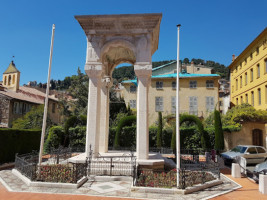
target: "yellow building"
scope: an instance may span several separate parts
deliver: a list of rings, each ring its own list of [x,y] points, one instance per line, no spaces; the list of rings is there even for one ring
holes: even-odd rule
[[[214,111],[214,107],[218,102],[218,90],[219,86],[218,81],[220,76],[216,74],[190,74],[185,72],[180,74],[180,113],[186,113],[193,114],[199,117],[207,117],[210,112]],[[158,116],[158,112],[162,112],[164,116],[176,113],[176,79],[177,73],[170,73],[174,71],[169,69],[171,68],[176,71],[176,63],[170,63],[170,65],[165,65],[162,67],[154,68],[152,72],[151,83],[149,90],[149,125],[151,125],[157,120]],[[130,105],[132,109],[136,109],[137,89],[137,80],[128,80],[121,83],[125,86],[124,87],[122,94],[124,98],[126,105]],[[161,75],[153,75],[158,73],[154,73],[158,70],[161,70]],[[168,71],[169,73],[164,73],[164,71]],[[163,70],[164,67],[167,70]]]
[[[257,109],[261,109],[266,110],[267,108],[267,28],[265,28],[263,32],[253,41],[249,45],[236,59],[233,55],[233,61],[229,67],[230,71],[231,91],[231,100],[232,104],[237,105],[244,103],[249,103]]]

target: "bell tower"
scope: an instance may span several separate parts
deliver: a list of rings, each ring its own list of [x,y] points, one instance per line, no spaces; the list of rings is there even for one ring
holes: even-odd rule
[[[3,86],[7,88],[16,92],[18,91],[19,87],[20,76],[20,72],[16,67],[13,61],[14,60],[12,60],[5,72],[3,74]]]

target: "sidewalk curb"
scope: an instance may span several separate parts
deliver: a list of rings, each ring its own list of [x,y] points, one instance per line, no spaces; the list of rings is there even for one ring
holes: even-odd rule
[[[233,180],[229,178],[223,174],[220,175],[222,176],[232,182],[233,182],[238,185],[238,186],[234,188],[220,193],[207,197],[202,199],[202,200],[206,200],[211,199],[215,197],[223,195],[231,192],[238,189],[242,188],[242,186]]]

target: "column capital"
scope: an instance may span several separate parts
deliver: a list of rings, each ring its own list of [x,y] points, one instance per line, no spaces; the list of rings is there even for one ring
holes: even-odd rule
[[[111,76],[106,76],[106,75],[102,77],[102,86],[105,87],[110,88],[113,84],[113,80]]]
[[[152,74],[152,64],[148,62],[136,62],[134,65],[134,70],[137,77],[150,77]]]
[[[85,66],[85,71],[89,78],[98,77],[100,77],[102,75],[103,71],[102,63],[96,62],[92,63],[86,63]]]

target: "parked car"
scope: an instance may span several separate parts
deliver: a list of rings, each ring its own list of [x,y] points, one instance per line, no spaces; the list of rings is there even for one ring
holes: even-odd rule
[[[246,158],[247,164],[257,164],[262,162],[266,160],[267,156],[267,152],[265,148],[261,146],[247,145],[239,145],[228,151],[221,154],[226,164],[228,164],[236,161],[236,158],[239,156]]]
[[[267,160],[265,160],[265,162],[258,164],[256,166],[253,172],[253,178],[257,183],[259,180],[259,174],[265,174],[266,176],[267,172]]]

